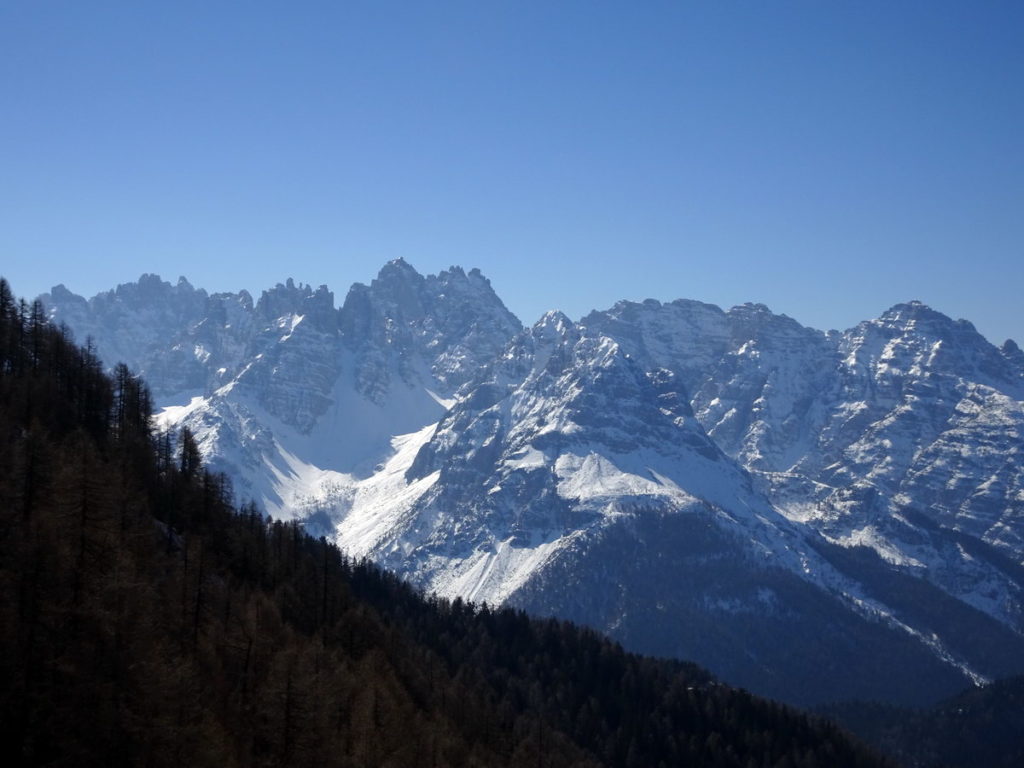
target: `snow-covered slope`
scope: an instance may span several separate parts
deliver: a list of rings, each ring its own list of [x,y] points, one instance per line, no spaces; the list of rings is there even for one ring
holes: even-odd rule
[[[585,336],[564,316],[553,312],[515,339],[498,359],[470,383],[407,468],[406,481],[411,484],[436,475],[437,480],[418,501],[415,516],[398,516],[379,539],[346,538],[346,524],[340,530],[346,545],[415,575],[423,585],[444,595],[467,595],[479,600],[502,601],[544,560],[544,553],[554,551],[576,533],[647,505],[683,510],[696,506],[734,511],[750,529],[747,538],[761,541],[777,557],[792,556],[777,540],[783,533],[766,533],[767,518],[786,524],[752,489],[748,477],[707,439],[685,405],[662,396],[663,382],[642,372],[609,338]]]
[[[275,516],[308,518],[329,532],[359,482],[371,476],[392,451],[392,437],[417,431],[441,418],[457,386],[500,350],[521,327],[477,269],[467,273],[457,266],[426,278],[400,259],[386,264],[371,285],[353,285],[340,310],[326,285],[314,290],[290,280],[269,290],[234,317],[221,311],[201,318],[179,313],[177,325],[166,321],[137,338],[129,334],[107,348],[128,350],[127,358],[153,377],[159,393],[173,392],[179,383],[159,376],[186,346],[199,364],[193,385],[160,415],[164,425],[191,429],[212,466],[230,476],[241,498],[255,500]],[[137,292],[131,284],[118,289],[107,302],[69,300],[56,289],[48,296],[51,317],[66,320],[72,308],[118,306],[99,321],[87,313],[82,328],[98,328],[118,339],[121,328],[145,326],[147,317],[133,303],[118,300]],[[205,357],[198,350],[224,349],[227,336],[238,338],[232,363],[225,355]],[[139,283],[156,286],[165,293],[172,288],[149,275]]]
[[[835,544],[869,546],[883,559],[907,572],[923,574],[947,592],[1018,630],[1022,628],[1019,576],[1005,573],[1003,555],[1019,564],[1024,558],[1024,492],[1020,452],[1024,430],[1021,378],[1012,341],[997,350],[964,321],[955,321],[917,302],[901,305],[844,333],[820,333],[757,305],[743,305],[725,313],[689,302],[620,304],[607,312],[591,314],[584,322],[621,340],[647,369],[670,368],[682,378],[696,416],[719,446],[743,464],[781,512],[814,528]],[[951,543],[967,535],[980,542],[973,553]],[[704,319],[696,330],[691,318],[696,314]]]
[[[759,305],[744,305],[725,312],[692,302],[632,304],[623,302],[607,312],[590,314],[582,323],[614,338],[647,369],[667,368],[679,376],[698,419],[719,446],[753,472],[776,473],[821,485],[800,484],[799,496],[805,499],[810,488],[816,505],[837,490],[864,483],[901,502],[928,507],[938,520],[1020,550],[1022,517],[1011,512],[1022,499],[1018,491],[1022,387],[1018,347],[1010,341],[1000,350],[990,344],[965,321],[954,321],[917,302],[901,305],[844,333],[825,333],[806,328]]]
[[[912,301],[843,333],[816,331],[754,303],[724,310],[694,301],[622,303],[575,323],[555,312],[523,331],[479,272],[454,268],[427,278],[398,260],[387,264],[369,285],[355,284],[338,310],[330,291],[286,282],[252,302],[245,293],[212,295],[150,277],[87,301],[58,288],[44,298],[53,317],[94,338],[109,364],[123,358],[146,374],[167,403],[163,423],[191,428],[210,462],[233,477],[240,496],[255,499],[278,517],[294,517],[442,595],[507,603],[592,624],[642,651],[691,657],[739,684],[801,704],[853,696],[918,702],[954,690],[965,681],[1024,671],[1024,494],[1020,455],[1024,422],[1024,355],[1011,341],[996,349],[970,327]]]
[[[1023,647],[1011,610],[983,613],[989,605],[968,606],[932,586],[907,581],[892,563],[867,551],[848,556],[845,547],[871,541],[831,541],[805,522],[781,514],[770,502],[765,487],[711,440],[682,395],[679,378],[667,368],[648,370],[613,339],[552,312],[513,340],[501,356],[460,391],[457,401],[436,428],[407,438],[386,471],[390,490],[367,507],[355,502],[338,529],[338,540],[355,553],[369,556],[438,594],[505,603],[590,623],[645,651],[697,659],[728,678],[770,694],[805,703],[848,696],[912,700],[938,694],[955,685],[1012,670]],[[1007,597],[1007,606],[1020,606],[1020,581],[981,564],[976,552],[973,576]],[[960,633],[964,624],[992,634],[983,651]],[[922,610],[916,599],[937,603],[938,611]],[[402,484],[399,479],[403,461],[409,462]],[[823,677],[819,664],[833,671]]]

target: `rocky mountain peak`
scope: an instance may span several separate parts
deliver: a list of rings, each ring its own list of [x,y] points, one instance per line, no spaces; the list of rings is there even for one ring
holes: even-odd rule
[[[223,292],[211,295],[211,298],[225,302],[237,301],[238,305],[247,312],[252,312],[254,308],[254,301],[249,291],[243,289],[236,294],[228,292]]]
[[[804,326],[789,316],[772,312],[766,305],[758,303],[746,303],[731,308],[726,314],[729,322],[733,339],[740,345],[749,341],[770,343],[812,337],[823,337],[821,332]]]
[[[1019,372],[1024,376],[1024,352],[1013,339],[1007,339],[1000,349],[1001,354],[1016,367]]]
[[[1019,374],[1005,355],[983,337],[968,320],[955,320],[919,301],[894,305],[877,319],[864,322],[844,334],[840,347],[847,362],[862,371],[873,370],[874,376],[892,380],[918,375],[923,372],[950,377],[954,380],[967,379],[998,389],[1018,387]]]
[[[76,306],[87,308],[88,301],[83,297],[73,293],[62,283],[52,287],[49,293],[39,297],[44,303],[44,305],[51,307],[59,306],[65,308]]]
[[[375,343],[393,343],[395,336],[404,334],[409,324],[424,316],[426,311],[425,302],[425,278],[403,259],[397,259],[386,263],[370,284],[356,283],[352,285],[340,310],[340,320],[343,331],[350,344],[359,345],[365,337],[376,339]]]
[[[535,323],[530,330],[532,336],[537,339],[552,338],[563,336],[571,329],[575,329],[575,325],[568,316],[559,310],[549,310],[542,315]]]
[[[382,351],[400,356],[401,376],[408,381],[418,360],[427,368],[443,390],[454,391],[495,355],[521,327],[517,318],[508,311],[479,270],[465,271],[458,266],[424,277],[403,259],[387,263],[370,286],[358,284],[353,285],[340,312],[340,324],[345,342],[350,348],[360,350],[379,350],[357,365],[369,365],[380,371],[383,364]]]
[[[963,320],[956,321],[918,300],[896,304],[887,310],[875,321],[879,326],[901,333],[916,333],[934,335],[949,335],[956,329],[974,331],[973,325]]]
[[[370,285],[370,290],[377,303],[387,305],[389,313],[406,320],[422,317],[425,312],[423,297],[425,278],[403,259],[397,259],[386,263]]]
[[[499,305],[504,309],[504,304],[494,291],[490,281],[477,267],[472,268],[467,272],[461,266],[454,265],[442,271],[436,276],[427,276],[427,283],[435,281],[444,288],[450,290],[454,289],[466,294],[472,294],[478,296],[480,300]]]
[[[175,285],[163,280],[158,274],[144,273],[137,281],[118,285],[114,291],[98,294],[93,300],[100,304],[110,304],[119,303],[138,306],[146,302],[156,301],[163,304],[188,302],[194,298],[205,299],[206,291],[201,289],[197,290],[182,276]]]
[[[379,271],[376,279],[383,282],[404,279],[418,281],[422,279],[422,275],[402,257],[398,257],[385,263]]]
[[[263,322],[268,323],[289,315],[303,315],[310,314],[322,320],[334,312],[334,297],[325,284],[314,290],[309,285],[301,283],[297,284],[291,277],[283,283],[278,283],[272,288],[263,291],[255,307],[256,314]]]

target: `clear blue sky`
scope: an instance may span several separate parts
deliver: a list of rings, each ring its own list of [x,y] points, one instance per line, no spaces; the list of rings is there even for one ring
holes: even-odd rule
[[[1024,2],[879,2],[529,2],[105,2],[10,0],[0,6],[0,266],[19,294],[33,296],[60,281],[86,296],[151,271],[213,290],[260,289],[287,278],[331,286],[340,301],[351,282],[370,280],[384,261],[401,256],[426,274],[453,264],[481,267],[512,310],[529,323],[554,306],[575,317],[623,298],[693,298],[725,305],[757,300],[817,328],[846,327],[914,297],[956,317],[968,317],[994,342],[1024,334]]]

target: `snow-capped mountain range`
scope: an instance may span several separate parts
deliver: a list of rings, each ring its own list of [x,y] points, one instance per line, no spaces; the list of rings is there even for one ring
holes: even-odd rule
[[[754,303],[722,310],[696,301],[621,303],[575,322],[554,311],[524,330],[478,270],[451,269],[425,278],[400,259],[386,265],[369,285],[354,284],[338,309],[328,288],[281,283],[254,302],[250,294],[207,294],[182,279],[174,286],[150,275],[86,301],[59,286],[41,298],[52,318],[93,341],[106,363],[126,362],[150,382],[167,426],[191,428],[209,462],[232,477],[239,498],[252,498],[278,518],[299,518],[355,555],[366,556],[443,596],[506,604],[591,624],[636,650],[693,659],[733,683],[804,705],[854,697],[917,703],[935,699],[972,682],[1024,671],[1024,354],[1012,341],[995,348],[963,320],[953,320],[915,301],[844,332],[818,332]]]

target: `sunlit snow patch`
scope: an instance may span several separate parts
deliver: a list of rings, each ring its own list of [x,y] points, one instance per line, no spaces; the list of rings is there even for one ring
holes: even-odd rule
[[[336,528],[336,540],[340,547],[353,556],[365,556],[403,527],[401,523],[408,517],[415,503],[438,479],[439,471],[412,482],[406,481],[406,472],[420,449],[430,438],[437,426],[433,424],[413,433],[392,438],[394,453],[375,474],[354,484],[350,508]]]

